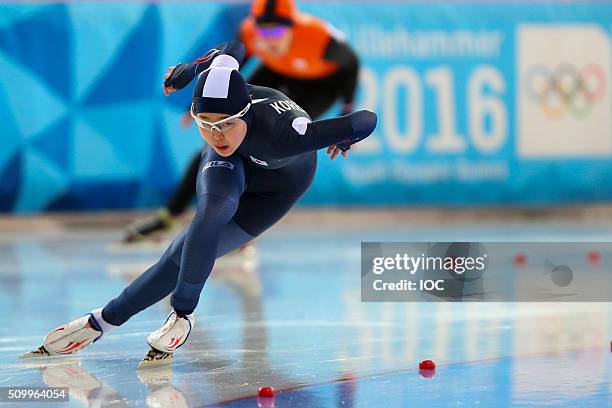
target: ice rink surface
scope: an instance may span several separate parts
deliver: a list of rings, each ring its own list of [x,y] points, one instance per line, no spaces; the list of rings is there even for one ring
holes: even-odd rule
[[[37,360],[19,360],[19,354],[39,346],[47,331],[104,304],[161,254],[165,246],[150,244],[127,247],[117,244],[121,237],[121,226],[97,222],[59,223],[41,219],[38,225],[21,228],[18,220],[0,231],[0,306],[4,317],[0,326],[0,387],[35,386],[70,387],[70,403],[47,406],[96,407],[143,406],[155,407],[256,406],[297,407],[503,407],[507,406],[612,407],[612,306],[608,303],[366,303],[360,301],[360,241],[612,241],[612,219],[609,223],[549,220],[535,222],[477,219],[459,221],[440,218],[380,222],[364,213],[353,218],[312,216],[283,223],[256,241],[256,252],[219,260],[203,292],[191,337],[170,366],[138,371],[137,364],[148,350],[144,337],[162,324],[170,308],[167,300],[148,309],[78,355]],[[418,371],[418,361],[432,358],[438,365],[433,378],[423,378]],[[273,386],[278,391],[274,402],[256,398],[259,386]],[[603,256],[601,267],[612,268],[612,254]],[[25,403],[14,403],[15,408],[29,406]],[[516,266],[508,264],[508,274]]]

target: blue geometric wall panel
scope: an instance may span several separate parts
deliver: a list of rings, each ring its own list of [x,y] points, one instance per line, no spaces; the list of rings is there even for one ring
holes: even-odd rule
[[[69,2],[65,4],[0,4],[0,64],[3,73],[0,77],[0,141],[0,211],[28,213],[44,211],[87,210],[158,206],[166,200],[192,156],[201,149],[201,140],[195,128],[183,129],[178,122],[191,98],[190,89],[164,97],[161,91],[161,79],[169,66],[193,60],[220,42],[235,38],[239,22],[248,15],[249,4],[215,4],[206,2],[153,4],[145,2]]]

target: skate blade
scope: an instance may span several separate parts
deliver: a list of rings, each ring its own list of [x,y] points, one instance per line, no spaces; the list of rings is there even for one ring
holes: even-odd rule
[[[173,357],[172,353],[161,352],[152,348],[147,354],[143,360],[137,365],[139,369],[145,368],[158,367],[166,365],[171,364]]]
[[[20,358],[26,358],[47,357],[51,357],[51,356],[47,350],[42,346],[41,346],[35,350],[28,352],[25,353],[20,356]]]

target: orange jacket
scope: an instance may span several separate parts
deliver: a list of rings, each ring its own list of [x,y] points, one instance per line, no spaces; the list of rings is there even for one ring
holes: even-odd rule
[[[253,5],[251,15],[242,22],[240,29],[240,39],[246,45],[247,55],[257,55],[266,67],[284,76],[301,79],[317,79],[329,76],[337,71],[339,67],[335,62],[327,60],[324,57],[333,34],[327,23],[315,17],[301,13],[287,5],[288,1],[276,0],[277,8],[284,7],[286,16],[293,22],[293,37],[289,51],[280,58],[270,55],[258,46],[259,38],[256,28],[256,19],[261,14],[262,8],[266,1],[260,1],[256,0]]]

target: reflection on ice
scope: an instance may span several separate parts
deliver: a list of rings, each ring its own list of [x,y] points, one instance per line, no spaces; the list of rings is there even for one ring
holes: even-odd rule
[[[412,236],[430,240],[423,231],[382,232],[356,228],[341,233],[288,231],[274,231],[257,243],[256,252],[247,256],[230,256],[217,263],[196,312],[197,324],[188,342],[176,355],[172,366],[137,370],[137,363],[148,349],[144,339],[170,311],[167,299],[148,309],[75,358],[19,361],[18,355],[38,344],[49,328],[70,320],[114,297],[164,250],[163,246],[125,249],[114,246],[113,236],[92,231],[57,237],[33,236],[0,242],[0,307],[7,316],[0,328],[0,386],[70,386],[70,406],[104,407],[108,406],[201,407],[209,404],[233,406],[258,406],[257,391],[260,386],[272,386],[279,390],[274,401],[277,407],[294,406],[332,407],[373,406],[443,406],[452,403],[480,402],[481,406],[528,405],[533,402],[570,407],[572,400],[580,400],[579,406],[604,406],[611,400],[612,384],[609,345],[612,334],[612,305],[605,303],[361,303],[360,298],[359,247],[361,240],[410,240]],[[438,365],[434,378],[420,378],[417,363],[424,359],[434,359]],[[449,236],[469,239],[467,231],[445,229]],[[534,231],[525,225],[522,233],[525,240],[533,239]],[[598,267],[609,268],[612,262],[603,256]],[[588,241],[588,232],[582,231],[582,241]]]

